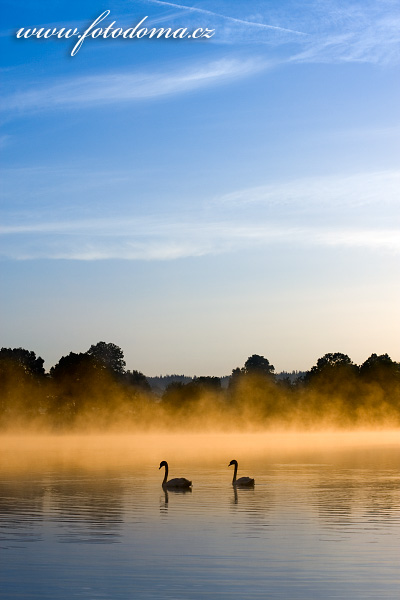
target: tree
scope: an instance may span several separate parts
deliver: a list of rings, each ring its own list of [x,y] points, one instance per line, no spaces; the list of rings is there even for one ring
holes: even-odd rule
[[[77,353],[71,352],[66,356],[62,357],[57,364],[50,369],[50,375],[53,380],[61,383],[78,384],[88,377],[89,374],[94,375],[96,371],[96,367],[97,363],[95,359],[87,353]]]
[[[183,382],[179,381],[174,381],[169,383],[164,391],[162,398],[163,403],[169,406],[176,408],[180,408],[186,401],[188,396],[186,386]]]
[[[92,401],[93,396],[97,395],[97,391],[105,388],[101,380],[103,372],[99,371],[97,361],[86,353],[78,353],[70,352],[67,356],[63,356],[55,366],[50,369],[50,375],[53,386],[53,392],[51,400],[49,403],[49,414],[52,418],[61,419],[64,424],[81,412],[88,403]]]
[[[368,382],[375,381],[384,384],[389,384],[393,382],[400,382],[400,364],[393,361],[388,354],[378,355],[374,353],[360,366],[360,375],[362,379]]]
[[[188,383],[187,386],[195,388],[198,388],[203,391],[208,391],[212,392],[212,391],[216,392],[221,391],[221,378],[214,376],[201,376],[199,377],[195,377],[192,382]]]
[[[348,355],[341,353],[328,353],[318,359],[316,364],[304,375],[304,381],[308,382],[319,378],[330,379],[345,375],[356,374],[358,370],[357,366],[353,364],[352,360],[350,359]]]
[[[262,356],[254,354],[247,359],[245,363],[243,372],[248,375],[259,375],[272,376],[275,369],[274,366],[269,363],[269,360]]]
[[[130,386],[136,389],[140,390],[144,392],[151,392],[151,387],[146,377],[143,373],[136,370],[129,371],[129,369],[125,375],[125,382]]]
[[[126,363],[125,363],[123,351],[116,345],[112,343],[106,343],[101,341],[96,344],[91,346],[87,352],[88,355],[94,358],[101,367],[106,369],[115,375],[120,376],[124,375]]]
[[[255,354],[247,359],[243,367],[233,369],[228,388],[228,397],[230,406],[235,408],[236,414],[242,414],[245,420],[254,420],[258,421],[269,418],[280,410],[279,401],[279,391],[275,383],[274,366],[263,356]]]
[[[348,425],[356,420],[362,401],[360,390],[359,373],[358,368],[346,354],[335,352],[337,353],[328,353],[318,359],[316,364],[304,376],[305,391],[302,406],[305,411],[306,418],[316,419],[323,418],[329,419],[332,424],[343,425]]]
[[[43,366],[44,360],[40,357],[36,357],[35,352],[24,349],[20,347],[12,349],[3,347],[0,351],[0,362],[3,367],[6,365],[22,368],[21,369],[25,374],[37,376],[45,376],[45,371]]]
[[[45,395],[45,385],[46,381],[45,372],[43,367],[44,361],[41,357],[36,357],[35,352],[24,349],[20,347],[12,349],[3,347],[0,351],[0,415],[7,419],[34,417],[38,415],[43,398]]]

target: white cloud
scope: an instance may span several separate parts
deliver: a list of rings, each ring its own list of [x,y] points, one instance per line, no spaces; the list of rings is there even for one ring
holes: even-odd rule
[[[306,208],[333,205],[337,208],[341,205],[348,206],[359,206],[371,204],[379,204],[398,203],[400,195],[400,171],[392,170],[344,175],[338,175],[304,178],[286,182],[278,182],[231,192],[216,199],[216,203],[220,203],[232,206],[254,204],[262,204],[272,206],[294,206]]]
[[[153,4],[180,9],[186,11],[207,15],[218,19],[222,19],[247,28],[257,28],[267,30],[273,30],[281,32],[302,35],[306,35],[304,32],[263,23],[245,19],[241,19],[218,13],[208,10],[196,7],[173,3],[161,0],[146,0],[146,2]]]
[[[59,258],[81,260],[97,260],[113,258],[132,260],[166,260],[231,252],[253,247],[266,247],[271,245],[364,248],[372,251],[400,253],[400,233],[397,228],[398,218],[398,199],[400,195],[400,171],[386,171],[339,176],[304,178],[289,182],[279,182],[232,192],[216,199],[204,210],[204,201],[189,211],[160,216],[140,215],[133,216],[125,211],[123,218],[104,214],[94,218],[83,206],[72,218],[60,209],[51,220],[46,208],[34,214],[13,209],[3,220],[0,230],[2,237],[3,256],[15,259],[42,258]]]
[[[211,18],[209,25],[216,28],[216,33],[211,43],[234,44],[267,44],[271,47],[283,47],[289,43],[299,45],[301,49],[287,56],[282,62],[336,63],[341,62],[362,62],[376,64],[397,64],[400,60],[400,39],[398,34],[400,27],[400,13],[398,3],[391,0],[371,0],[340,2],[336,0],[311,0],[300,4],[296,2],[287,2],[272,6],[249,1],[235,7],[235,12],[257,13],[257,19],[244,17],[239,18],[197,7],[158,0],[145,0],[150,4],[174,8],[193,16],[205,15]],[[229,2],[227,8],[231,14],[234,6]]]
[[[392,229],[388,230],[350,230],[328,231],[315,236],[315,243],[330,246],[346,247],[365,248],[380,250],[380,249],[398,253],[400,252],[400,230]]]
[[[293,56],[288,60],[295,62],[327,63],[350,62],[358,62],[374,64],[398,64],[400,60],[400,38],[398,33],[400,26],[400,16],[399,5],[389,0],[383,0],[379,2],[368,0],[352,2],[327,1],[310,4],[308,14],[313,16],[309,19],[307,31],[311,34],[304,45],[303,50]]]
[[[151,0],[151,4],[170,6],[178,10],[184,10],[190,14],[203,14],[221,19],[226,23],[212,39],[213,43],[232,44],[269,44],[271,48],[281,48],[284,53],[280,56],[269,54],[269,59],[251,58],[225,58],[204,64],[197,64],[165,72],[106,72],[96,75],[81,76],[52,83],[47,82],[4,97],[0,108],[11,113],[67,108],[82,108],[100,105],[108,105],[176,95],[222,84],[253,75],[279,65],[290,63],[314,63],[365,62],[373,64],[397,64],[400,60],[400,12],[392,1],[340,4],[336,2],[310,2],[304,11],[290,10],[290,5],[279,9],[280,13],[274,13],[274,21],[297,23],[302,31],[242,18],[233,17],[200,8],[155,0]],[[265,36],[268,31],[277,34]],[[304,31],[308,35],[296,35]],[[295,52],[293,44],[300,49]]]
[[[400,232],[393,228],[386,229],[336,228],[300,227],[285,225],[250,222],[243,224],[231,221],[183,221],[179,222],[145,219],[102,219],[61,222],[48,222],[2,227],[3,243],[3,256],[14,259],[31,259],[40,258],[86,260],[122,259],[129,260],[170,260],[186,257],[196,257],[238,251],[253,247],[266,247],[270,245],[309,246],[355,248],[400,252]]]
[[[32,111],[59,108],[71,108],[127,102],[179,94],[228,82],[245,77],[268,67],[266,62],[257,58],[248,60],[230,59],[223,59],[210,62],[206,64],[199,64],[177,71],[149,73],[106,73],[99,75],[77,77],[55,84],[38,87],[29,91],[18,92],[5,98],[2,103],[2,109],[12,111]]]

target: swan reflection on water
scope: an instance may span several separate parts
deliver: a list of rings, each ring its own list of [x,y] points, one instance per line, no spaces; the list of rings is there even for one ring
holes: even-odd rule
[[[160,500],[161,504],[160,509],[164,512],[168,509],[169,499],[169,495],[170,493],[180,495],[184,495],[188,493],[192,493],[192,489],[190,487],[188,488],[183,488],[181,489],[177,488],[173,488],[169,489],[165,487],[163,487],[164,495],[163,499],[161,496]]]
[[[250,497],[246,494],[250,494],[252,491],[253,495],[255,493],[254,489],[254,485],[250,486],[237,486],[233,485],[232,487],[233,491],[233,498],[230,502],[231,504],[238,505],[239,503],[239,494],[241,494],[245,494],[248,498]],[[242,501],[244,500],[244,496],[242,496]],[[240,491],[238,494],[238,490],[240,490]]]

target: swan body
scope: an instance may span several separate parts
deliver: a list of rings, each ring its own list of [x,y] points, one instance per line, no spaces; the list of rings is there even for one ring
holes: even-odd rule
[[[255,481],[253,478],[247,477],[242,477],[238,479],[237,478],[238,463],[236,460],[232,460],[229,464],[228,466],[230,466],[234,465],[234,473],[232,483],[233,486],[240,487],[254,487]]]
[[[182,489],[180,490],[188,489],[192,486],[192,482],[185,478],[176,478],[167,480],[168,474],[168,464],[165,460],[160,463],[159,469],[165,466],[165,471],[164,478],[161,486],[165,489]]]

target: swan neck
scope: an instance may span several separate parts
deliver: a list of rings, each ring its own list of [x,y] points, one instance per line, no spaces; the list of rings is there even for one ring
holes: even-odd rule
[[[163,484],[165,484],[167,480],[168,474],[168,465],[165,465],[165,471],[164,475]]]
[[[238,465],[236,462],[234,465],[234,471],[232,483],[234,483],[236,480],[237,475]]]

